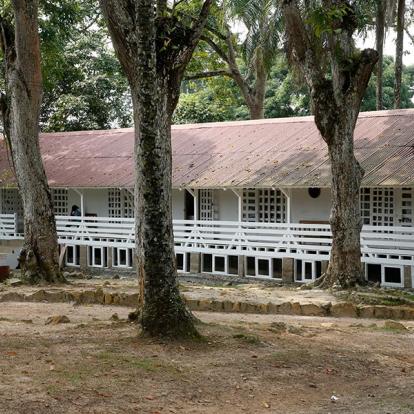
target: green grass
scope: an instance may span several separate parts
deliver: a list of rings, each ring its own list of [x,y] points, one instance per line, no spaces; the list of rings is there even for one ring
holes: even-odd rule
[[[233,334],[233,338],[242,340],[243,341],[249,344],[261,344],[261,342],[260,338],[256,335],[246,334],[243,333]]]

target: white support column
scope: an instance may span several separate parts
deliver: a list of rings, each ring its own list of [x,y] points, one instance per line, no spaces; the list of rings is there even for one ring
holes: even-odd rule
[[[83,217],[85,215],[84,206],[84,196],[83,191],[79,190],[75,188],[74,190],[80,197],[80,202],[81,216]]]
[[[232,189],[233,193],[237,196],[238,200],[238,222],[241,222],[242,220],[242,201],[243,199],[242,194],[242,190],[238,189]]]
[[[286,222],[290,224],[291,222],[291,193],[290,189],[286,189],[280,188],[280,190],[285,196],[287,201],[286,204]]]
[[[187,188],[187,191],[193,196],[194,202],[194,221],[197,221],[198,219],[199,214],[198,213],[198,190],[194,189]]]

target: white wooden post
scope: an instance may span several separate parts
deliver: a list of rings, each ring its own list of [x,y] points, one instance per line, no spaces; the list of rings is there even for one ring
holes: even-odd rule
[[[286,190],[282,188],[280,188],[280,190],[285,196],[287,201],[286,204],[286,222],[290,224],[291,222],[291,193],[290,189]]]
[[[18,217],[17,213],[14,213],[14,237],[17,237],[18,233],[18,224],[17,226]]]
[[[198,190],[194,189],[187,188],[187,191],[193,196],[194,204],[194,221],[197,221],[198,219]]]
[[[232,189],[233,193],[237,196],[238,200],[238,222],[240,223],[242,220],[242,190],[238,189]]]
[[[81,216],[83,217],[85,215],[84,206],[84,196],[83,191],[79,190],[75,188],[74,190],[80,197],[80,202]]]

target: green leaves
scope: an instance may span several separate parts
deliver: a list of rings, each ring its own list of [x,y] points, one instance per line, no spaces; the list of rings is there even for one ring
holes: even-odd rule
[[[316,7],[311,10],[305,22],[313,28],[315,36],[320,39],[324,33],[333,33],[340,34],[344,28],[340,27],[340,26],[344,19],[344,17],[353,12],[352,8],[347,4],[342,3],[338,5],[334,5],[330,8],[323,6]]]

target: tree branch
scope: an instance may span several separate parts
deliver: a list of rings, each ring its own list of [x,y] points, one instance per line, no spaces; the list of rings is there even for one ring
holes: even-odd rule
[[[211,71],[201,72],[196,74],[192,74],[185,76],[184,80],[194,80],[206,78],[210,78],[220,76],[227,76],[233,78],[233,76],[231,72],[227,70],[214,70],[216,71]]]
[[[201,40],[208,44],[219,56],[222,60],[228,64],[229,64],[229,59],[225,51],[215,42],[210,38],[204,35],[203,34],[200,38],[200,40]]]
[[[316,88],[321,81],[325,79],[324,75],[320,67],[320,63],[317,58],[309,38],[297,4],[294,0],[284,0],[282,4],[282,8],[285,21],[287,39],[288,55],[297,65],[302,71],[308,83],[311,88]]]
[[[199,14],[198,19],[194,21],[191,28],[193,32],[189,41],[189,43],[184,53],[185,57],[182,59],[186,64],[190,60],[195,49],[199,41],[206,24],[207,20],[213,0],[205,0]]]

